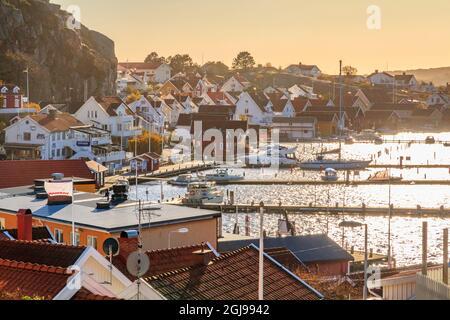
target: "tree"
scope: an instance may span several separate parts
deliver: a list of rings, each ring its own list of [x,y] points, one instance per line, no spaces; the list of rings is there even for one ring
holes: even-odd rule
[[[345,75],[350,76],[356,75],[358,71],[357,69],[349,65],[348,66],[344,66],[342,70]]]
[[[240,52],[237,56],[233,61],[232,68],[236,70],[247,70],[252,69],[255,65],[255,61],[253,57],[249,52],[245,51],[244,52]]]
[[[146,63],[166,63],[166,59],[165,58],[161,56],[161,57],[155,52],[151,52],[146,58],[144,61]]]
[[[212,75],[225,76],[229,71],[229,67],[222,62],[221,61],[213,62],[215,61],[210,61],[203,65],[201,69],[207,74]]]
[[[148,131],[144,131],[141,135],[137,137],[137,155],[138,155],[149,152],[149,136],[150,136],[151,142],[151,149],[150,151],[159,154],[161,154],[162,142],[162,138],[160,135],[153,133],[149,133]],[[135,148],[136,140],[133,138],[129,140],[128,148],[128,152],[133,152],[134,154]]]
[[[172,57],[172,56],[168,57],[167,61],[168,60],[174,74],[181,72],[186,72],[188,69],[193,67],[194,65],[192,58],[187,54],[176,54],[176,55]]]

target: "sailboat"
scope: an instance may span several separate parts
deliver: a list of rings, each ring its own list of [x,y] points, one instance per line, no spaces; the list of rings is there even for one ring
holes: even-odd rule
[[[340,109],[339,132],[339,152],[339,156],[338,160],[329,159],[325,159],[323,154],[317,156],[316,160],[304,162],[300,163],[300,168],[304,170],[322,170],[330,168],[336,170],[361,170],[365,169],[369,166],[372,161],[370,160],[362,160],[342,159],[342,131],[344,126],[343,117],[343,110],[342,73],[342,59],[340,62]]]

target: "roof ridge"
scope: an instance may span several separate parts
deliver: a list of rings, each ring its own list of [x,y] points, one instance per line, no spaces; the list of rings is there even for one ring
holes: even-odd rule
[[[183,246],[179,247],[175,247],[168,249],[163,249],[149,250],[145,252],[147,253],[158,253],[169,252],[173,250],[189,249],[194,248],[201,246],[203,245],[201,244],[197,244],[195,245]],[[206,245],[206,243],[203,244]]]
[[[21,240],[8,240],[0,239],[0,243],[3,242],[12,242],[22,244],[27,244],[39,246],[55,247],[59,247],[68,249],[72,250],[79,249],[86,249],[86,247],[84,246],[76,246],[63,244],[57,243],[47,243],[39,241],[31,240],[33,241]]]
[[[3,259],[0,258],[0,267],[5,267],[17,269],[27,270],[41,272],[59,274],[63,274],[72,275],[74,271],[70,271],[66,268],[55,266],[50,266],[42,264],[38,264],[34,263],[18,261],[13,260]]]

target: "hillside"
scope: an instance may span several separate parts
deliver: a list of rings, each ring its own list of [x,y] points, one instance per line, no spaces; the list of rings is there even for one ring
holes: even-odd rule
[[[82,100],[86,82],[88,95],[97,94],[101,95],[114,94],[117,63],[113,41],[98,32],[92,31],[82,25],[80,29],[67,28],[67,22],[69,17],[67,12],[61,10],[59,5],[51,4],[48,0],[0,0],[0,79],[8,83],[14,83],[26,90],[26,76],[23,71],[29,66],[30,84],[30,95],[32,101],[54,101],[61,102],[70,100],[77,101]]]
[[[450,82],[450,67],[443,67],[439,68],[421,69],[399,71],[393,71],[392,74],[399,74],[403,72],[410,74],[414,74],[419,81],[429,82],[433,82],[435,85],[440,86],[446,85],[447,82]]]

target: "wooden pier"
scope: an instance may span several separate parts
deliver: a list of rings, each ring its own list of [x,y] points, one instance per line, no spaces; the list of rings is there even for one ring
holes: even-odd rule
[[[389,207],[371,207],[365,206],[355,207],[344,207],[340,206],[330,207],[306,206],[298,205],[280,205],[272,204],[270,205],[265,205],[264,209],[266,214],[284,214],[284,213],[301,215],[320,214],[338,215],[371,216],[389,216]],[[391,216],[414,217],[439,217],[450,218],[450,208],[423,208],[419,206],[413,208],[399,208],[393,207],[391,210]],[[187,206],[216,211],[220,211],[224,213],[248,213],[255,213],[259,212],[260,208],[258,205],[246,204],[226,205],[228,204],[205,204],[201,205],[185,205]],[[177,204],[181,206],[186,204]]]
[[[216,184],[219,185],[259,185],[263,186],[270,185],[286,185],[290,186],[295,185],[304,186],[308,185],[313,186],[336,185],[360,186],[369,185],[439,185],[450,185],[450,180],[392,180],[391,182],[387,181],[365,180],[348,180],[350,181],[343,180],[333,181],[311,180],[284,180],[280,179],[262,180],[257,180],[243,179],[245,180],[231,181],[217,181]]]

